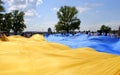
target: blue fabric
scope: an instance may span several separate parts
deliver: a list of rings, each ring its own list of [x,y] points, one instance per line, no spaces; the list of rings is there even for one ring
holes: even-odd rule
[[[48,42],[54,42],[63,44],[68,46],[72,48],[75,48],[88,47],[95,49],[96,51],[109,53],[113,54],[120,55],[120,39],[118,38],[107,36],[92,36],[84,34],[83,34],[77,33],[79,34],[75,34],[73,37],[72,34],[63,35],[61,34],[57,34],[46,36],[45,37]]]

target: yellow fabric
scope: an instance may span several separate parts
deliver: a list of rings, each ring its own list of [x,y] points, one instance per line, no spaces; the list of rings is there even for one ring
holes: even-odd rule
[[[60,44],[54,43],[50,43],[46,42],[43,36],[37,34],[30,38],[27,38],[19,36],[12,36],[8,37],[9,41],[1,41],[0,44],[0,75],[120,75],[120,56],[109,54],[97,52],[94,50],[90,48],[79,48],[74,50],[66,46]]]

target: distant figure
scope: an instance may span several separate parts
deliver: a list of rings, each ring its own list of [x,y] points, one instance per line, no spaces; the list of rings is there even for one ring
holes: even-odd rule
[[[88,32],[88,36],[91,36],[91,32]]]
[[[2,33],[0,33],[0,39],[2,37]]]
[[[114,33],[112,33],[111,36],[112,38],[116,38],[118,36]]]
[[[105,36],[105,32],[102,32],[102,36]]]
[[[98,32],[96,32],[96,36],[99,36],[101,34]]]
[[[52,32],[51,28],[48,28],[48,34],[52,34]]]
[[[120,38],[120,27],[119,25],[118,35]]]
[[[106,33],[108,34],[106,35],[110,37],[111,36],[110,33]]]

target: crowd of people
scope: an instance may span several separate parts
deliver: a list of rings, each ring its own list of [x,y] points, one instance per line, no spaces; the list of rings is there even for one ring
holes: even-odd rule
[[[31,32],[25,32],[18,35],[24,36],[29,38],[30,37],[35,34],[41,34],[45,35],[58,34],[66,35],[67,37],[68,34],[72,34],[73,36],[78,33],[83,34],[87,34],[89,36],[107,36],[111,37],[120,38],[120,31],[118,32],[106,32],[108,33],[104,32],[97,32],[85,31],[79,32],[81,31],[77,32],[67,33],[62,33],[64,32],[58,33],[56,32],[52,33],[52,31],[47,31],[49,32],[42,32],[44,33],[38,32],[37,33]],[[4,32],[0,32],[0,38],[4,35],[2,34],[6,34]],[[13,34],[12,33],[12,35],[13,35]]]

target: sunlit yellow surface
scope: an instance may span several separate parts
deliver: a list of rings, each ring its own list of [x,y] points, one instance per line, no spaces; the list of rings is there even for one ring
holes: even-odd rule
[[[113,55],[104,53],[97,52],[94,50],[90,48],[82,48],[76,49],[74,50],[66,46],[60,44],[54,43],[50,43],[46,42],[42,35],[38,35],[38,34],[30,38],[26,38],[21,36],[13,36],[7,37],[8,41],[0,41],[0,75],[120,75],[120,56]]]

